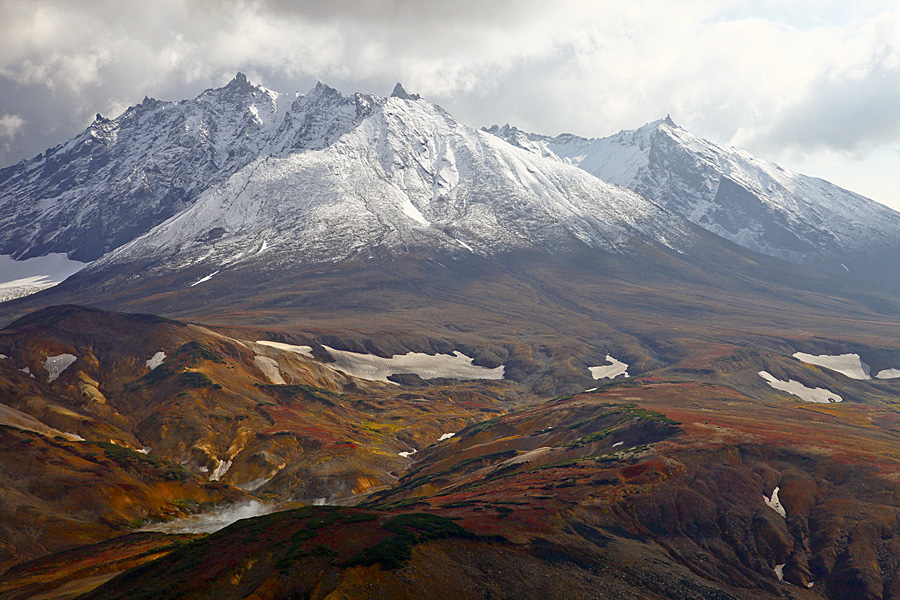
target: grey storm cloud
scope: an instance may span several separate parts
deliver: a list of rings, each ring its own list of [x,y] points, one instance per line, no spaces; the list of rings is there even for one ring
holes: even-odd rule
[[[330,1],[98,0],[77,3],[63,0],[0,0],[0,166],[8,165],[63,141],[87,126],[97,112],[113,117],[145,96],[174,100],[193,97],[207,88],[222,85],[241,70],[254,82],[284,92],[309,90],[318,79],[345,92],[388,93],[396,81],[438,103],[473,127],[505,122],[550,135],[564,131],[590,136],[606,135],[671,114],[678,123],[717,142],[730,142],[775,160],[786,147],[795,152],[834,151],[864,153],[868,148],[900,144],[900,117],[897,110],[900,52],[900,11],[889,2],[866,2],[854,13],[842,3],[796,0],[810,9],[778,12],[779,3],[722,0],[615,2],[611,0],[507,1],[337,0]],[[795,19],[807,13],[818,16],[806,23]]]
[[[892,64],[875,63],[865,72],[839,78],[826,74],[811,82],[808,95],[796,104],[783,112],[756,141],[757,145],[770,148],[788,148],[803,152],[824,148],[841,150],[850,153],[864,153],[872,148],[900,140],[900,119],[897,114],[900,103],[900,62]]]

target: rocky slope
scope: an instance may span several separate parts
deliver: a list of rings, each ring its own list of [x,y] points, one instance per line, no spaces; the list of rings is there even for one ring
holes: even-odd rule
[[[898,432],[891,408],[856,406],[814,408],[789,402],[759,402],[727,388],[648,378],[556,400],[466,428],[445,444],[431,448],[397,484],[356,509],[304,508],[241,522],[106,583],[85,598],[276,598],[298,596],[314,598],[483,597],[510,598],[712,598],[722,600],[761,598],[896,598],[898,511],[892,492],[900,464],[891,449]],[[765,406],[771,419],[761,422],[755,414]]]
[[[843,273],[896,290],[900,288],[900,275],[891,258],[900,250],[900,213],[820,179],[794,173],[742,151],[705,141],[680,127],[668,118],[604,138],[587,139],[568,134],[552,137],[526,133],[508,125],[487,130],[513,144],[541,156],[577,166],[598,177],[626,187],[656,201],[702,227],[754,251],[838,273]]]
[[[431,369],[464,379],[428,381],[416,376],[420,388],[412,399],[397,384],[355,378],[338,369],[333,357],[314,340],[320,359],[313,359],[312,347],[266,342],[264,335],[232,338],[201,327],[145,315],[124,315],[72,307],[56,307],[32,314],[0,331],[0,474],[0,568],[53,551],[106,539],[139,525],[210,510],[212,506],[249,500],[322,502],[344,500],[392,482],[410,460],[399,453],[413,453],[472,422],[498,413],[497,401],[509,384],[489,380],[479,384],[465,380],[491,370],[476,367],[461,375],[446,366],[448,355]],[[334,348],[343,369],[354,371]],[[408,373],[417,371],[415,363],[399,370]]]

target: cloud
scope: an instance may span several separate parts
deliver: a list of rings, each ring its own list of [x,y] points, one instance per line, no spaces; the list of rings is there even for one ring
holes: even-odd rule
[[[21,116],[10,114],[5,114],[0,117],[0,152],[9,152],[12,146],[11,142],[15,137],[21,133],[25,125],[25,121]]]
[[[900,10],[880,15],[851,32],[833,31],[829,54],[821,56],[790,100],[767,118],[741,130],[734,141],[740,145],[769,150],[779,149],[782,155],[835,151],[850,155],[863,155],[879,147],[900,141],[900,115],[896,109],[900,104]]]
[[[0,117],[0,138],[5,138],[12,139],[21,131],[25,124],[24,119],[17,115],[5,114]]]
[[[648,0],[626,3],[607,0],[515,0],[438,2],[431,0],[299,0],[193,0],[124,1],[0,0],[0,106],[27,122],[0,155],[0,165],[41,151],[83,129],[98,111],[109,116],[146,95],[167,99],[191,98],[207,87],[222,85],[240,69],[256,82],[280,91],[305,91],[319,79],[341,90],[387,94],[398,79],[474,127],[503,121],[544,133],[570,132],[604,136],[669,114],[682,125],[717,142],[730,142],[774,159],[824,149],[863,154],[900,140],[898,105],[900,13],[892,1],[847,2],[800,0],[790,3],[750,0]]]

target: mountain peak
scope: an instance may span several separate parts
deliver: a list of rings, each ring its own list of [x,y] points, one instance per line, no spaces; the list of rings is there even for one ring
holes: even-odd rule
[[[407,100],[418,100],[422,97],[418,94],[410,94],[406,92],[406,91],[400,82],[397,82],[390,96]]]
[[[341,92],[336,89],[331,87],[325,84],[320,81],[317,82],[313,89],[308,92],[308,96],[316,97],[321,96],[342,96]]]
[[[243,86],[250,84],[246,76],[241,72],[237,72],[234,78],[230,81],[228,85]]]

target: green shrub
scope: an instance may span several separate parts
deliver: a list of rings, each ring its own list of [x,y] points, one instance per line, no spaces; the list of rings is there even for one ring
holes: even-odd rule
[[[204,360],[224,365],[225,361],[221,354],[195,341],[191,341],[178,348],[173,355],[173,359],[183,363],[187,366],[193,366]]]
[[[222,389],[222,386],[216,383],[203,373],[192,371],[188,371],[179,375],[176,381],[179,386],[191,389],[202,389],[206,388],[217,389]]]

